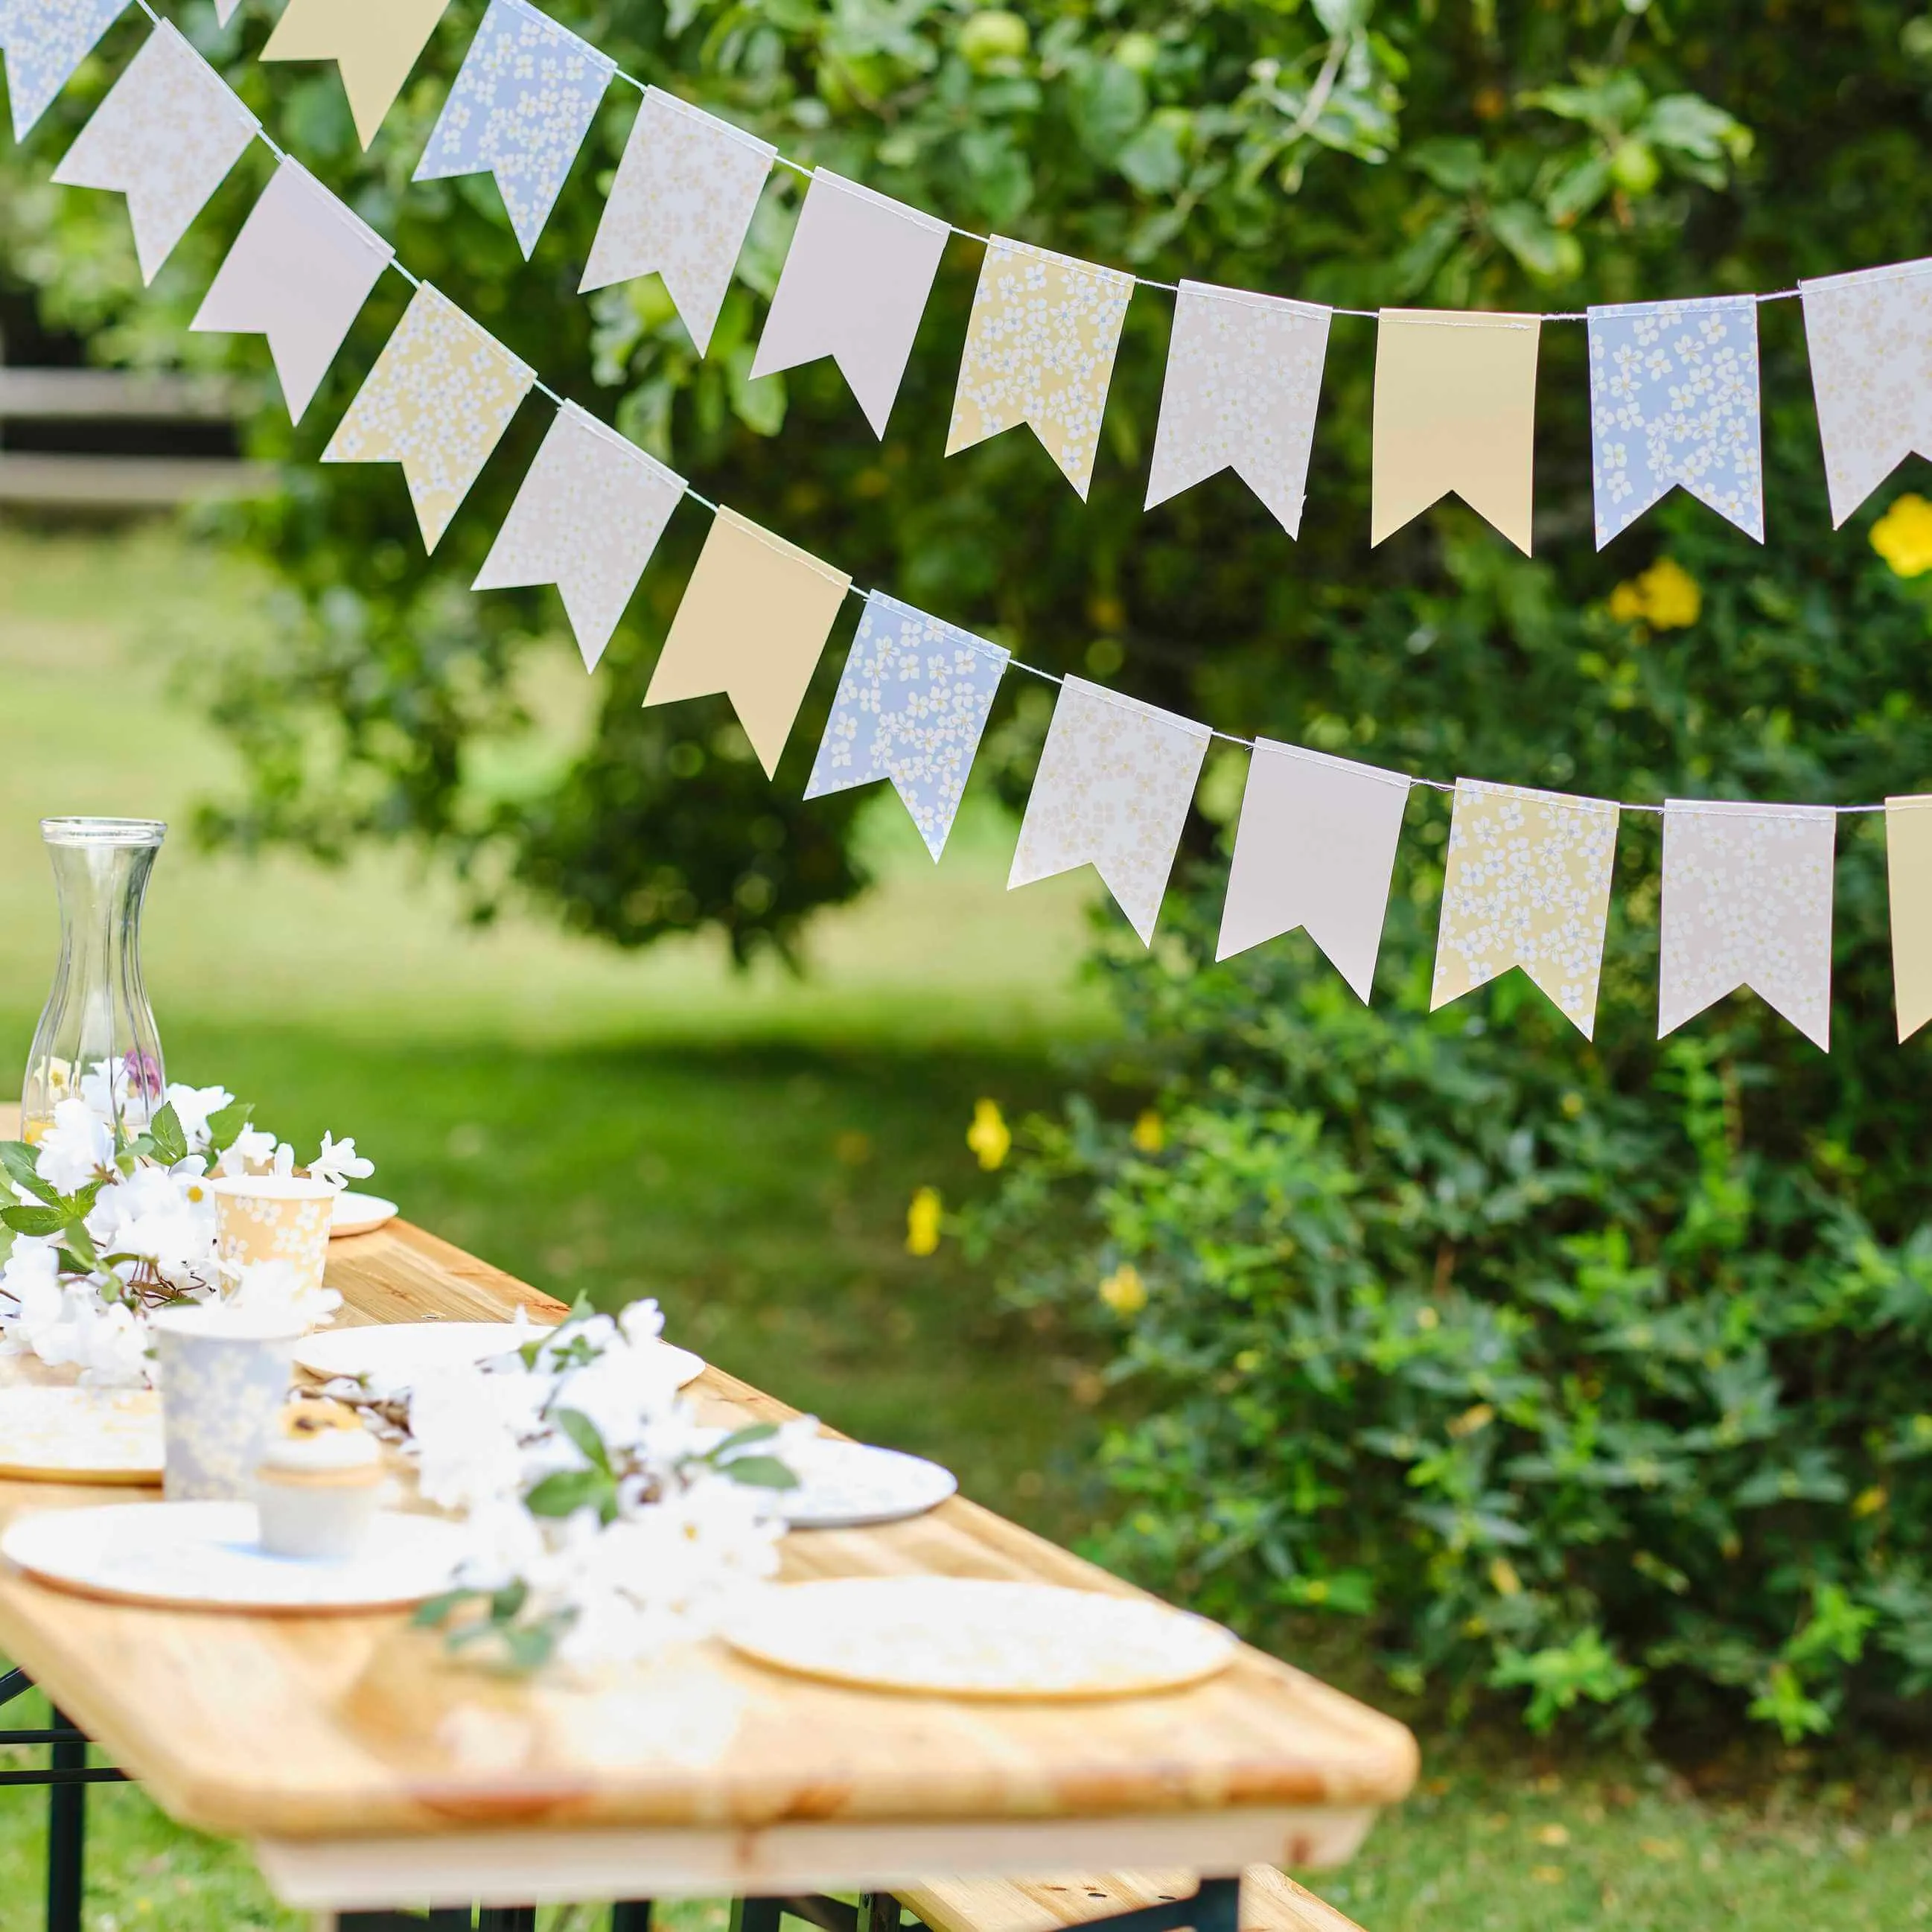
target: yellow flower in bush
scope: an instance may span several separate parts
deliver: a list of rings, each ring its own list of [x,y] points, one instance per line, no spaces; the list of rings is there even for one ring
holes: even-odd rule
[[[1696,623],[1701,613],[1702,593],[1697,581],[1672,559],[1665,556],[1635,578],[1616,586],[1608,602],[1610,616],[1622,622],[1644,622],[1658,630],[1687,628]]]
[[[1012,1136],[995,1100],[983,1097],[976,1102],[973,1118],[965,1137],[968,1146],[975,1154],[982,1170],[992,1171],[1000,1168],[1010,1151]]]
[[[939,1191],[930,1186],[922,1186],[915,1192],[908,1209],[905,1247],[910,1255],[922,1257],[934,1254],[940,1244],[942,1202]]]
[[[1146,1109],[1138,1117],[1130,1136],[1133,1145],[1139,1152],[1150,1156],[1159,1154],[1165,1145],[1165,1127],[1160,1115],[1154,1109]]]
[[[1123,1318],[1130,1318],[1146,1306],[1148,1291],[1137,1270],[1131,1264],[1124,1264],[1100,1282],[1096,1291],[1100,1299],[1113,1312]]]
[[[1897,575],[1907,578],[1916,578],[1932,569],[1932,503],[1914,492],[1898,496],[1873,527],[1870,540],[1874,548]]]

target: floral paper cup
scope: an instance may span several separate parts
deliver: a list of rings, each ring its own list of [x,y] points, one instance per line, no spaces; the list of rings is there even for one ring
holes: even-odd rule
[[[222,1178],[212,1184],[216,1204],[218,1260],[231,1268],[269,1262],[284,1263],[292,1274],[291,1286],[302,1293],[311,1294],[321,1289],[328,1250],[333,1204],[339,1190],[331,1182],[304,1178],[271,1175]]]
[[[288,1394],[294,1346],[302,1331],[300,1323],[286,1316],[216,1303],[163,1308],[152,1316],[161,1400],[164,1455],[164,1493],[170,1501],[252,1498],[256,1469]]]

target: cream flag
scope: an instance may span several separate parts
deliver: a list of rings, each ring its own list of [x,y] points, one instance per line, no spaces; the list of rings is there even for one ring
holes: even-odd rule
[[[1259,737],[1250,765],[1216,956],[1223,959],[1300,926],[1365,1003],[1369,1000],[1404,812],[1412,781],[1404,775]]]
[[[686,486],[682,478],[573,403],[564,403],[472,586],[478,590],[554,584],[557,586],[587,670],[594,670]]]
[[[1736,988],[1754,991],[1821,1048],[1828,1050],[1835,812],[1826,807],[1667,800],[1664,814],[1658,1032],[1661,1038]]]
[[[1135,280],[1130,274],[1078,261],[996,236],[988,243],[970,316],[945,452],[948,456],[1022,423],[1028,423],[1084,501],[1088,493],[1114,357]]]
[[[1913,453],[1932,457],[1932,260],[1922,260],[1800,283],[1806,332],[1834,525],[1840,527],[1903,459]]]
[[[393,249],[292,158],[284,158],[245,222],[190,326],[196,332],[265,334],[290,416],[299,422],[356,316],[393,256]]]
[[[432,551],[534,382],[534,372],[433,286],[421,284],[400,322],[322,455],[323,462],[397,461],[401,464],[427,549]]]
[[[1150,944],[1210,735],[1207,727],[1071,675],[1064,680],[1030,794],[1008,882],[1009,890],[1092,863],[1144,944]]]
[[[1519,966],[1588,1039],[1592,1036],[1619,816],[1615,802],[1460,778],[1455,792],[1431,1003],[1432,1011]]]
[[[769,778],[773,773],[851,579],[725,507],[718,510],[643,700],[646,706],[721,693],[728,696]]]
[[[1540,319],[1528,315],[1384,309],[1378,317],[1372,428],[1372,542],[1377,544],[1452,490],[1527,554],[1531,551],[1535,392]]]
[[[706,352],[776,149],[772,146],[653,86],[646,88],[588,257],[579,292],[586,292],[657,272],[700,355]]]
[[[161,22],[115,83],[52,174],[56,184],[122,192],[126,197],[143,283],[150,283],[200,212],[254,139],[260,124],[209,65],[170,22]]]
[[[1146,503],[1150,508],[1228,467],[1234,470],[1292,536],[1298,535],[1332,312],[1320,306],[1182,280],[1180,284]]]
[[[366,149],[370,146],[448,4],[448,0],[290,0],[260,54],[263,61],[333,60],[338,64],[361,144]]]
[[[830,355],[851,387],[876,435],[882,437],[950,230],[946,224],[820,167],[812,177],[750,373],[754,379]]]
[[[1902,1043],[1932,1017],[1932,796],[1889,797],[1886,801],[1886,831],[1890,907],[1898,1038]]]

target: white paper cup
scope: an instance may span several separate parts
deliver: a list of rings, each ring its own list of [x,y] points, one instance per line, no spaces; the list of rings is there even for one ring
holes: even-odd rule
[[[280,1261],[291,1267],[304,1293],[320,1290],[323,1283],[336,1195],[340,1191],[332,1183],[307,1178],[272,1175],[224,1177],[211,1184],[215,1202],[218,1258],[231,1265]]]
[[[304,1330],[286,1316],[214,1304],[160,1309],[150,1318],[156,1342],[164,1433],[165,1495],[170,1500],[253,1499],[256,1468],[290,1386],[293,1347]]]

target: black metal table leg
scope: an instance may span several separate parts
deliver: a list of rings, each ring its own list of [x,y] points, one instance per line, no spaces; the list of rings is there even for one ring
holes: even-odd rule
[[[479,1909],[476,1922],[476,1932],[536,1932],[536,1908],[532,1906],[488,1906]]]
[[[859,1932],[901,1932],[902,1915],[898,1900],[890,1893],[861,1892],[858,1906]]]
[[[46,1922],[47,1932],[81,1932],[84,1886],[86,1783],[75,1780],[52,1783],[49,1791]],[[50,1742],[51,1769],[56,1773],[81,1770],[86,1766],[86,1740],[76,1731]],[[58,1732],[72,1729],[58,1709],[52,1711],[52,1726]]]
[[[618,1901],[612,1905],[609,1932],[651,1932],[652,1905],[650,1900]]]

